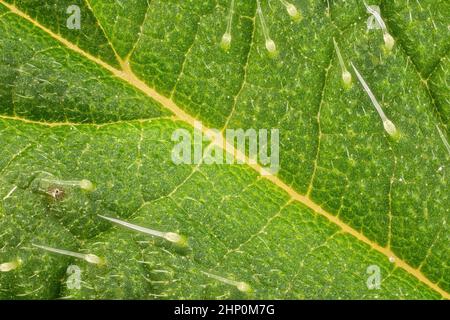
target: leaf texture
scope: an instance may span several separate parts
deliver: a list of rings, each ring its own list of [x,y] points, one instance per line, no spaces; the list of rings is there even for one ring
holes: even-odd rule
[[[367,11],[361,1],[293,1],[304,17],[299,23],[291,20],[281,1],[261,1],[263,13],[279,52],[276,58],[268,56],[255,1],[236,1],[233,18],[231,48],[224,52],[219,44],[227,23],[229,0],[65,1],[0,0],[0,194],[0,263],[20,259],[23,263],[15,270],[0,273],[0,298],[9,299],[81,298],[86,299],[126,298],[139,299],[267,298],[318,299],[449,299],[449,187],[448,174],[450,151],[446,145],[449,114],[449,28],[450,4],[445,1],[375,1],[396,44],[390,55],[383,50],[383,33],[379,30],[366,30]],[[182,128],[192,132],[196,120],[208,128],[280,129],[280,172],[275,176],[260,175],[261,165],[175,165],[171,159],[173,131]],[[334,36],[346,61],[357,66],[402,136],[395,142],[384,131],[382,121],[355,76],[352,88],[346,91],[341,82],[341,70],[332,41]],[[32,188],[43,171],[63,180],[89,179],[97,185],[94,193],[68,187],[62,199],[55,200]],[[183,234],[190,240],[184,251],[164,241],[112,225],[97,215],[116,217],[141,226]],[[38,244],[101,256],[107,262],[103,267],[38,249],[31,244]],[[82,19],[80,31],[66,28],[67,6],[79,5]],[[81,289],[69,289],[67,266],[76,265],[81,269]],[[204,272],[247,283],[253,289],[249,294],[208,276]],[[376,265],[381,273],[381,288],[372,290],[367,287],[368,267]]]

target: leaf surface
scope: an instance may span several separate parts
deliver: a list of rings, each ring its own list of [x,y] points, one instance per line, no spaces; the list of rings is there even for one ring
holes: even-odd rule
[[[397,43],[390,55],[383,51],[383,33],[379,30],[366,31],[367,12],[360,1],[293,1],[302,12],[303,20],[293,23],[280,1],[261,1],[264,15],[279,52],[276,58],[268,57],[255,1],[236,1],[230,51],[221,50],[219,43],[227,24],[229,1],[97,1],[47,1],[45,5],[22,1],[0,1],[0,181],[0,263],[21,259],[22,265],[13,271],[0,273],[0,298],[237,298],[420,299],[449,298],[449,191],[448,172],[450,152],[446,145],[449,110],[448,21],[450,6],[446,1],[378,1],[381,13]],[[171,159],[173,131],[184,128],[192,133],[195,120],[209,128],[280,129],[280,172],[275,176],[261,176],[261,165],[175,165]],[[354,75],[353,87],[346,91],[341,84],[341,71],[331,38],[335,37],[347,64],[357,66],[387,114],[402,134],[395,142],[384,131],[382,121]],[[112,225],[97,215],[111,216],[153,229],[184,234],[190,241],[185,251],[164,241]],[[33,187],[47,172],[61,180],[88,179],[96,184],[95,192],[87,192],[69,186],[61,199],[54,199]],[[76,259],[44,251],[31,245],[38,244],[104,257],[107,265],[100,267]],[[79,5],[82,19],[80,30],[66,29],[67,6]],[[71,264],[81,268],[81,289],[70,289],[68,269]],[[380,289],[367,289],[370,266],[376,266],[382,275]],[[249,293],[240,292],[235,286],[213,279],[209,274],[247,283],[253,290]]]

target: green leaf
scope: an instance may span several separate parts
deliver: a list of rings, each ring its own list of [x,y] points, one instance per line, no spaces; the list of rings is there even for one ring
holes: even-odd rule
[[[268,55],[256,1],[235,1],[229,51],[219,45],[227,26],[231,0],[150,0],[146,1],[54,0],[42,4],[29,0],[0,0],[0,299],[107,298],[150,299],[218,299],[222,298],[293,299],[437,299],[450,297],[449,246],[449,167],[448,127],[450,114],[449,91],[449,2],[436,0],[408,1],[374,1],[396,43],[391,53],[384,50],[382,30],[367,30],[368,13],[361,1],[322,1],[290,0],[302,14],[301,22],[290,18],[282,1],[261,1],[262,13],[278,54]],[[280,171],[275,175],[261,175],[262,164],[176,164],[172,161],[173,133],[181,128],[193,134],[195,121],[201,121],[204,129],[280,129]],[[387,116],[401,133],[396,141],[385,132],[382,120],[350,67],[350,61],[358,68]],[[153,230],[176,233],[188,238],[186,247],[114,224],[98,216],[111,217]],[[333,37],[338,44],[348,70],[353,73],[353,87],[344,89]],[[102,264],[44,250],[38,245],[101,257]],[[78,5],[81,15],[81,29],[67,28],[68,6]],[[75,181],[91,180],[96,190],[84,190]],[[72,286],[79,275],[80,287]]]

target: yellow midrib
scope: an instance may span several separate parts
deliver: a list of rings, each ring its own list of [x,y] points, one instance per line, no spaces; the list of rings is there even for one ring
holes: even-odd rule
[[[12,5],[0,0],[0,3],[7,7],[10,11],[25,19],[48,34],[68,48],[78,53],[106,69],[119,78],[140,90],[148,96],[158,102],[173,113],[179,119],[189,124],[194,127],[199,120],[193,117],[180,108],[170,99],[161,95],[155,90],[151,88],[136,76],[132,71],[129,65],[128,61],[120,61],[122,70],[119,70],[99,59],[84,51],[77,46],[53,32],[33,19],[29,16]],[[403,269],[440,294],[446,299],[450,299],[450,294],[428,279],[420,270],[413,267],[403,260],[399,258],[389,249],[381,246],[369,239],[361,233],[322,208],[308,197],[298,193],[276,176],[269,175],[262,176],[286,192],[292,199],[301,203],[308,207],[317,213],[325,217],[330,221],[338,226],[345,232],[353,236],[368,245],[373,249],[383,254],[391,260],[394,259],[394,264]],[[259,164],[251,164],[247,156],[238,150],[232,145],[225,141],[225,150],[234,152],[236,159],[244,160],[246,164],[261,174],[264,170]],[[203,126],[202,130],[205,135],[211,138],[212,131],[208,128]],[[19,120],[25,120],[17,117],[7,117],[3,116],[0,118],[6,118]],[[33,123],[33,121],[25,121]]]

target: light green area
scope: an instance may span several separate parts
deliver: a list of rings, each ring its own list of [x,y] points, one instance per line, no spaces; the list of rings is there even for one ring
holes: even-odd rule
[[[111,75],[108,71],[70,50],[38,28],[0,6],[0,115],[48,123],[67,122],[74,124],[52,127],[8,119],[0,119],[0,264],[20,258],[23,264],[16,270],[0,273],[0,298],[285,298],[370,299],[440,298],[438,294],[357,239],[340,231],[338,227],[299,203],[289,203],[288,195],[244,165],[176,165],[171,162],[172,132],[187,125],[173,120],[169,112],[137,89]],[[123,59],[130,54],[130,64],[136,75],[210,128],[280,129],[281,180],[303,195],[310,189],[310,199],[381,246],[389,245],[396,254],[442,288],[450,291],[449,264],[449,192],[448,172],[450,155],[436,127],[448,141],[448,26],[442,22],[450,7],[445,1],[379,1],[382,16],[397,42],[391,55],[383,51],[381,30],[366,31],[367,14],[360,1],[330,1],[329,10],[327,1],[293,1],[302,12],[304,20],[293,22],[280,1],[261,1],[270,36],[277,45],[278,57],[268,57],[255,1],[236,1],[230,51],[224,51],[219,44],[226,27],[229,1],[92,1],[80,3],[83,24],[80,31],[65,30],[65,1],[49,1],[39,7],[34,1],[15,1],[15,5],[58,34],[111,65],[118,67],[113,50]],[[331,37],[336,38],[349,71],[351,60],[367,81],[386,114],[402,134],[396,143],[385,133],[381,119],[353,73],[353,87],[345,91]],[[180,249],[165,241],[126,230],[99,218],[98,214],[115,217],[157,230],[175,232],[189,237],[189,248]],[[55,200],[37,186],[45,171],[62,180],[90,179],[96,186],[94,193],[67,186],[62,197]],[[31,243],[97,255],[106,259],[105,267],[35,249]],[[74,264],[81,268],[82,290],[68,289],[66,268]],[[248,294],[205,275],[203,271],[249,284],[254,291]],[[367,289],[367,267],[377,265],[381,271],[381,290]],[[431,46],[430,52],[424,52],[421,46]]]
[[[85,0],[51,0],[40,2],[32,0],[5,0],[7,2],[16,6],[32,18],[36,20],[57,34],[60,35],[85,50],[114,66],[118,66],[118,62],[116,59],[114,52],[107,39],[104,32],[100,27],[94,14],[89,10]],[[67,20],[75,11],[68,11],[69,6],[77,6],[80,10],[80,29],[69,29],[67,26]]]
[[[150,6],[151,0],[126,0],[112,1],[90,0],[85,0],[94,14],[98,22],[103,28],[106,37],[116,52],[122,59],[132,54],[133,50],[140,40],[141,31],[144,31],[143,24],[147,16],[147,10]]]
[[[448,55],[442,58],[440,64],[437,65],[435,71],[430,76],[430,92],[433,96],[439,108],[438,110],[441,112],[442,118],[444,123],[447,128],[450,122],[450,92],[448,89],[450,86],[450,60]]]

